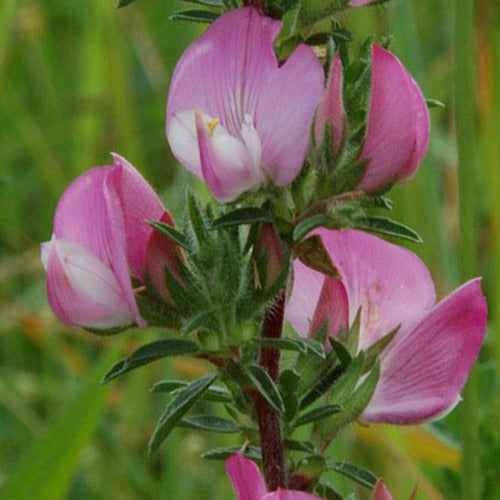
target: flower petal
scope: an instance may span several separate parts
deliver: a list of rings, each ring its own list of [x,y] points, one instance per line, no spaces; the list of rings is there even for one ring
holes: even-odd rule
[[[173,225],[173,220],[164,207],[157,194],[136,169],[124,158],[117,154],[113,154],[114,168],[107,181],[112,182],[115,190],[119,194],[125,219],[124,221],[126,238],[128,264],[136,277],[142,280],[145,264],[146,248],[153,230],[145,221],[150,220],[161,220]]]
[[[282,185],[291,181],[301,169],[306,152],[308,137],[308,131],[314,110],[322,95],[324,78],[321,65],[310,48],[304,45],[299,46],[284,65],[280,67],[274,52],[273,43],[281,27],[281,22],[265,17],[253,8],[242,8],[225,13],[208,28],[206,32],[187,49],[177,66],[172,79],[167,106],[167,136],[175,156],[190,170],[196,172],[198,167],[196,154],[188,152],[188,143],[192,143],[192,122],[182,113],[196,109],[218,120],[231,136],[240,137],[246,114],[250,116],[262,144],[262,161],[264,167],[276,184]],[[298,100],[302,103],[299,107],[290,105]]]
[[[315,312],[325,279],[323,274],[308,267],[297,259],[293,263],[293,286],[292,291],[287,303],[285,312],[286,318],[301,337],[308,337],[310,332]]]
[[[378,46],[374,45],[372,49],[372,83],[370,107],[365,140],[361,157],[369,160],[365,173],[359,185],[360,189],[370,191],[381,187],[391,181],[404,178],[414,173],[427,149],[429,123],[425,101],[418,87],[402,64],[394,55]]]
[[[252,460],[244,458],[241,453],[236,453],[225,462],[227,473],[232,482],[237,495],[238,500],[261,500],[266,493],[266,487],[259,469]]]
[[[349,322],[351,326],[360,307],[361,309],[360,344],[358,349],[365,349],[400,325],[402,330],[406,331],[435,305],[435,289],[428,269],[416,255],[407,250],[361,231],[351,230],[339,231],[320,229],[314,232],[321,235],[326,249],[340,274],[348,296],[349,312]]]
[[[349,310],[347,293],[340,279],[325,278],[323,286],[317,304],[310,330],[310,336],[318,332],[326,320],[328,323],[328,337],[337,337],[342,329],[348,328]]]
[[[344,135],[344,119],[343,96],[342,87],[343,89],[343,73],[340,55],[336,53],[332,65],[324,98],[317,112],[315,124],[315,139],[317,144],[321,143],[325,125],[328,121],[331,127],[331,145],[335,153],[339,151]]]
[[[200,112],[195,111],[196,127],[203,177],[214,196],[220,201],[226,202],[233,200],[245,191],[255,189],[261,182],[260,176],[255,170],[252,157],[243,142],[227,133],[223,128],[217,125],[214,131],[209,131]]]
[[[373,493],[372,500],[393,500],[393,498],[382,480],[378,480],[373,491]]]
[[[321,500],[320,498],[305,492],[292,490],[286,490],[280,488],[274,492],[266,494],[261,500]]]
[[[399,424],[414,424],[439,417],[458,402],[459,394],[478,355],[486,328],[487,316],[487,305],[481,290],[480,279],[474,279],[463,285],[441,302],[421,321],[412,330],[399,332],[383,356],[381,366],[381,375],[373,397],[363,415],[366,420]]]
[[[80,245],[68,240],[60,240],[53,238],[51,242],[44,243],[44,250],[47,275],[47,295],[54,313],[66,324],[83,326],[88,328],[105,329],[129,325],[134,322],[136,313],[130,309],[128,302],[113,271]]]

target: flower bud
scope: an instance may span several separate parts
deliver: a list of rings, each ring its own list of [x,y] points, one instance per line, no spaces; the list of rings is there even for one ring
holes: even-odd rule
[[[261,285],[266,288],[270,286],[275,282],[282,270],[284,258],[283,247],[275,228],[271,223],[264,223],[260,225],[257,239],[256,250],[256,256],[258,260],[265,255],[266,260],[265,281]]]

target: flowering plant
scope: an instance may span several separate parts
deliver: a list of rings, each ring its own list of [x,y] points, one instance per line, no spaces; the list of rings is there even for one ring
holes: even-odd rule
[[[341,430],[355,421],[412,424],[442,417],[460,401],[460,392],[477,357],[486,328],[487,308],[478,277],[467,282],[438,304],[430,273],[416,255],[369,233],[420,242],[413,229],[378,213],[393,207],[386,194],[393,185],[414,176],[429,144],[429,119],[426,102],[417,84],[394,54],[368,39],[355,51],[349,45],[349,37],[339,38],[337,26],[311,34],[312,25],[338,9],[361,6],[371,2],[350,0],[288,2],[277,0],[234,8],[233,2],[207,2],[226,12],[206,11],[214,22],[183,54],[172,77],[167,104],[166,137],[179,164],[204,181],[215,199],[204,207],[192,191],[187,193],[187,220],[177,224],[147,182],[124,158],[114,154],[112,166],[96,167],[74,181],[62,196],[55,214],[52,240],[42,245],[42,260],[47,272],[47,294],[54,313],[64,322],[103,335],[115,334],[131,326],[160,328],[165,335],[115,364],[102,379],[104,383],[166,356],[188,355],[210,361],[214,370],[193,381],[163,380],[152,390],[173,395],[150,438],[150,454],[160,446],[176,426],[242,435],[241,446],[206,451],[206,458],[223,458],[240,500],[342,498],[321,476],[330,469],[373,489],[373,499],[390,499],[389,491],[375,474],[329,458],[327,449]],[[223,404],[230,418],[190,412],[201,398]],[[282,29],[281,17],[294,8],[296,21],[288,33]],[[263,477],[254,461],[262,462]]]

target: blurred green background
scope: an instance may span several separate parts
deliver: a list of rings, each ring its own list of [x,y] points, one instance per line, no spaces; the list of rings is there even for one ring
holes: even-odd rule
[[[101,339],[60,324],[51,313],[45,296],[43,272],[39,260],[39,243],[50,238],[52,218],[57,199],[73,178],[92,166],[110,163],[109,151],[118,151],[136,165],[160,192],[169,209],[180,216],[185,185],[194,181],[174,162],[164,138],[164,110],[170,74],[184,47],[203,29],[197,25],[167,20],[170,13],[186,5],[174,0],[140,0],[125,9],[115,10],[113,0],[0,0],[0,499],[190,500],[234,498],[221,462],[206,463],[199,455],[208,448],[231,443],[231,439],[177,429],[153,459],[147,459],[147,442],[166,399],[147,392],[154,381],[164,377],[195,377],[207,368],[186,358],[154,364],[104,388],[97,383],[107,367],[155,333],[132,331],[117,339]],[[413,248],[431,268],[441,297],[458,284],[458,187],[453,85],[459,75],[454,74],[453,0],[395,0],[385,6],[350,11],[341,16],[347,27],[355,32],[357,41],[371,33],[395,35],[392,50],[404,61],[428,97],[442,101],[447,107],[433,109],[431,149],[415,180],[394,192],[397,216],[420,232],[425,244]],[[500,4],[499,0],[480,0],[476,1],[476,93],[468,97],[476,102],[475,161],[481,189],[473,207],[480,219],[478,246],[484,287],[490,305],[490,325],[478,368],[481,465],[484,499],[500,499],[500,393],[496,367],[500,356]],[[460,498],[460,419],[466,418],[460,408],[439,423],[420,427],[356,426],[343,434],[333,450],[338,460],[351,460],[368,467],[386,479],[396,499],[406,499],[417,482],[419,487],[418,499],[449,500]],[[350,484],[332,475],[330,481],[348,492]]]

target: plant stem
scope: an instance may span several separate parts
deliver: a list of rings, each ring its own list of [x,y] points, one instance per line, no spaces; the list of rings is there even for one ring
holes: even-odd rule
[[[477,218],[475,208],[478,202],[476,183],[477,167],[476,163],[475,110],[476,97],[475,80],[476,74],[474,36],[475,14],[475,0],[456,0],[455,37],[455,54],[456,62],[455,89],[456,101],[459,189],[460,231],[460,242],[459,249],[461,279],[469,279],[476,273],[478,260],[477,249]],[[462,417],[461,421],[462,431],[462,499],[467,500],[479,500],[481,495],[481,474],[478,420],[478,382],[476,373],[473,369],[463,393]]]
[[[269,491],[273,491],[280,487],[286,487],[286,478],[284,462],[284,454],[281,433],[281,421],[279,413],[259,394],[254,395],[262,452],[264,477]],[[280,293],[276,302],[268,307],[264,315],[261,331],[261,338],[280,338],[282,334],[284,318],[285,300],[286,293],[284,288]],[[272,348],[262,347],[260,351],[260,366],[266,370],[276,383],[279,379],[279,373],[280,351]]]

